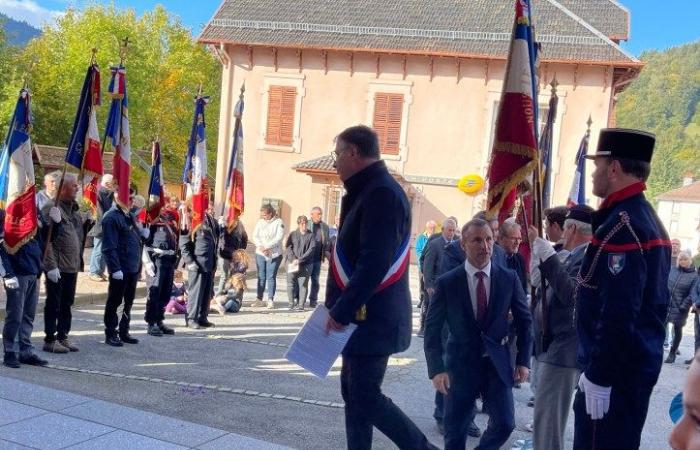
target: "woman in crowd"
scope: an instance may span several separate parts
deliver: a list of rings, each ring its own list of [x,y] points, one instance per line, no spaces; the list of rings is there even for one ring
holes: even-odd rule
[[[257,286],[257,299],[253,306],[263,306],[263,296],[267,284],[267,308],[270,309],[274,308],[274,297],[276,289],[276,278],[279,267],[282,260],[282,243],[284,235],[284,225],[281,219],[277,217],[274,209],[270,204],[262,205],[261,212],[261,217],[255,226],[253,239],[256,246]]]
[[[670,291],[670,302],[667,322],[673,325],[673,341],[667,358],[665,363],[674,363],[682,336],[682,330],[686,323],[692,302],[691,295],[698,277],[692,263],[691,254],[685,250],[679,253],[676,266],[671,269],[668,281],[668,287]]]

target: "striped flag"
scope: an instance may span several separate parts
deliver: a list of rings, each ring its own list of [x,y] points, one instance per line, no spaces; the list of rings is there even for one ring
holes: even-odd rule
[[[225,208],[224,213],[227,228],[230,232],[235,226],[236,222],[244,210],[244,185],[243,162],[243,140],[242,117],[244,106],[244,101],[243,97],[244,89],[242,87],[240,96],[234,110],[235,123],[234,130],[234,138],[231,159],[227,176]]]
[[[82,89],[75,120],[65,159],[66,163],[78,169],[83,175],[83,197],[87,200],[94,216],[97,210],[97,191],[99,179],[103,173],[102,153],[100,143],[96,117],[96,110],[100,103],[100,76],[99,67],[95,64],[91,64],[87,71]]]
[[[8,253],[13,254],[34,237],[38,227],[38,215],[35,197],[35,177],[32,156],[32,151],[30,135],[32,117],[31,116],[30,101],[31,97],[28,89],[23,88],[20,92],[15,109],[9,131],[3,146],[0,158],[0,204],[5,210],[6,214],[4,224],[4,239],[3,244]]]
[[[207,176],[206,138],[205,107],[210,98],[198,95],[195,100],[195,110],[192,128],[186,156],[183,174],[183,183],[187,188],[186,198],[191,199],[192,205],[192,215],[190,227],[190,231],[193,233],[197,230],[204,220],[204,216],[208,208],[209,196]]]
[[[587,155],[590,136],[590,118],[589,120],[589,127],[581,141],[576,157],[576,170],[574,174],[574,178],[572,182],[572,186],[567,201],[567,206],[571,206],[579,204],[585,204],[585,156]]]
[[[128,101],[126,85],[126,69],[121,63],[118,67],[111,67],[111,78],[108,90],[112,99],[105,134],[111,141],[114,150],[113,173],[114,181],[118,186],[115,200],[122,208],[127,208],[130,188],[131,156],[129,123],[128,116]]]
[[[161,154],[159,142],[155,141],[152,148],[152,164],[149,184],[148,197],[148,207],[147,216],[150,221],[154,221],[159,215],[161,210],[165,205],[165,195],[164,193]]]
[[[549,103],[549,108],[545,125],[543,127],[539,144],[540,154],[540,169],[542,192],[542,209],[550,208],[551,199],[550,199],[553,143],[553,131],[557,113],[558,99],[556,92],[556,79],[552,83],[552,92]]]
[[[515,18],[507,65],[503,91],[497,116],[495,137],[487,176],[488,180],[487,213],[488,217],[498,217],[501,221],[510,216],[515,203],[518,185],[530,176],[537,163],[538,153],[536,92],[537,88],[535,67],[536,61],[536,49],[530,15],[529,0],[515,0]]]

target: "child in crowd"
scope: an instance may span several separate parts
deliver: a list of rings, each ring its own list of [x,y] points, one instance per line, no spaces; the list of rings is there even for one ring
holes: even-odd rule
[[[211,307],[215,309],[223,316],[226,312],[231,312],[235,313],[239,311],[242,305],[244,292],[246,288],[246,272],[251,263],[250,258],[244,249],[239,249],[234,252],[232,256],[230,272],[230,276],[225,285],[223,291],[212,300]]]
[[[171,293],[170,300],[165,309],[167,313],[178,314],[185,314],[187,310],[187,284],[183,278],[183,272],[177,269],[174,273],[174,279]]]

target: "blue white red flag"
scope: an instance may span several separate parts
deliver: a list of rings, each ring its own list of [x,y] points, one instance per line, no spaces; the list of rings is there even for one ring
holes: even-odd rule
[[[25,244],[35,236],[38,226],[38,216],[35,197],[35,180],[30,133],[32,120],[30,104],[31,97],[28,89],[23,88],[19,95],[8,134],[5,140],[0,158],[0,205],[5,209],[4,234],[3,244],[8,253],[14,254]]]
[[[154,221],[159,215],[161,210],[165,205],[165,196],[163,184],[162,164],[160,146],[159,142],[155,141],[153,144],[152,153],[152,164],[150,177],[148,194],[149,198],[147,216],[150,221]]]
[[[203,222],[208,207],[209,195],[207,175],[206,134],[206,128],[204,112],[209,99],[198,94],[195,100],[195,112],[185,162],[183,174],[183,182],[187,189],[186,198],[191,199],[192,209],[192,215],[190,227],[191,234],[195,232]]]
[[[226,196],[224,214],[227,228],[231,231],[244,210],[244,183],[243,160],[243,139],[242,116],[244,108],[243,88],[234,110],[235,123],[234,130],[234,139],[232,149],[232,153],[227,177],[226,190]]]
[[[575,171],[571,189],[567,201],[567,206],[571,206],[579,204],[585,204],[585,157],[588,151],[588,147],[590,136],[590,128],[589,128],[581,141],[576,157],[576,169]]]
[[[529,0],[515,0],[515,18],[502,95],[497,116],[495,137],[487,176],[488,180],[487,213],[490,217],[498,217],[501,221],[510,216],[515,203],[518,185],[529,177],[538,161],[537,112],[537,95],[536,68],[537,55],[531,18]]]
[[[553,145],[553,131],[557,113],[558,99],[555,88],[553,83],[552,94],[549,103],[549,108],[546,121],[542,131],[539,144],[540,154],[540,168],[542,192],[542,208],[546,209],[550,207],[551,200],[550,196],[551,186],[552,157]]]
[[[118,67],[111,67],[111,78],[108,89],[112,99],[105,134],[110,138],[114,150],[113,171],[114,181],[117,185],[115,200],[122,208],[127,208],[130,188],[131,156],[129,123],[128,114],[128,101],[126,85],[126,69],[121,63]]]
[[[100,178],[103,174],[102,152],[100,142],[96,116],[96,110],[100,103],[100,76],[99,67],[95,64],[91,64],[87,71],[82,90],[65,160],[69,164],[79,170],[83,175],[83,196],[88,202],[94,215],[97,208],[97,188]]]

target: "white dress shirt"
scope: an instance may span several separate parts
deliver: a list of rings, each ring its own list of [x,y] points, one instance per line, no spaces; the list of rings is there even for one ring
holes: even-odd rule
[[[488,305],[490,297],[490,278],[491,264],[490,259],[486,266],[482,269],[479,269],[470,264],[469,260],[465,260],[464,267],[467,275],[469,292],[473,312],[476,319],[477,315],[477,287],[478,279],[476,275],[477,272],[484,272],[485,274],[483,281],[485,285],[487,304]]]

